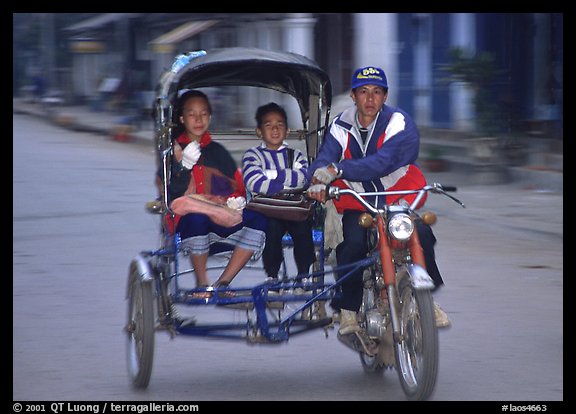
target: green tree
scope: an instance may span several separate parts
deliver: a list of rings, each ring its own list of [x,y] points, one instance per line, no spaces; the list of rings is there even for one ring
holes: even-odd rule
[[[494,98],[494,92],[495,84],[498,78],[503,72],[497,68],[494,55],[489,52],[480,52],[476,54],[472,54],[460,47],[456,47],[449,50],[449,63],[444,66],[443,70],[449,73],[447,80],[465,82],[474,92],[473,102],[476,118],[476,130],[480,133],[494,133],[502,131],[505,125],[505,121],[502,117],[498,102]]]

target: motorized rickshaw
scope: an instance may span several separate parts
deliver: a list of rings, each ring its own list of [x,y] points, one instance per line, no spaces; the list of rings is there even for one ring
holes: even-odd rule
[[[157,165],[162,175],[162,190],[159,199],[147,204],[148,211],[160,215],[160,248],[140,252],[130,263],[127,288],[128,318],[126,326],[128,369],[132,384],[138,388],[147,388],[151,376],[154,353],[154,339],[156,331],[165,331],[174,337],[181,335],[243,340],[249,343],[272,344],[288,341],[290,337],[314,329],[334,327],[335,320],[326,303],[336,294],[343,281],[359,268],[364,269],[364,302],[359,313],[367,344],[356,344],[363,368],[370,372],[395,367],[408,399],[427,399],[434,389],[438,364],[438,340],[430,294],[431,280],[424,268],[421,257],[415,253],[417,242],[412,235],[416,206],[427,192],[446,193],[440,184],[435,184],[421,189],[394,193],[418,195],[414,204],[377,209],[368,203],[364,194],[331,186],[328,193],[333,197],[354,196],[366,207],[366,225],[372,227],[371,240],[372,252],[363,260],[345,269],[335,267],[329,272],[324,266],[323,207],[318,203],[314,216],[314,241],[317,259],[308,278],[292,276],[286,272],[278,282],[264,281],[247,286],[240,281],[227,288],[236,292],[233,296],[215,294],[203,299],[193,293],[210,289],[185,286],[183,279],[193,274],[184,257],[179,234],[168,230],[164,218],[174,214],[169,207],[167,186],[170,179],[175,104],[180,92],[189,89],[228,86],[266,88],[292,96],[298,104],[302,127],[291,136],[304,142],[309,161],[314,160],[329,124],[332,90],[329,77],[313,60],[293,53],[247,48],[228,48],[209,51],[190,52],[178,56],[170,69],[163,74],[159,82],[154,103],[155,113],[155,145]],[[183,306],[241,310],[246,314],[242,320],[207,322],[199,320],[192,324],[183,324],[174,309],[176,305]],[[236,129],[222,134],[237,140],[253,135],[253,130],[247,132]],[[326,274],[340,272],[338,280],[324,278]],[[389,237],[396,238],[392,245],[388,243]]]

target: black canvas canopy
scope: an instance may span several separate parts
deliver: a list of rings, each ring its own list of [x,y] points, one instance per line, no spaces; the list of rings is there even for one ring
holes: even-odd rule
[[[191,52],[177,57],[171,70],[165,73],[161,79],[158,88],[158,98],[169,99],[172,103],[180,90],[215,86],[250,86],[267,88],[292,95],[297,101],[301,111],[303,121],[309,120],[310,100],[312,96],[318,97],[323,107],[330,107],[332,96],[331,84],[328,75],[312,60],[304,56],[288,52],[272,51],[254,48],[237,47],[233,48],[216,49],[208,52]]]

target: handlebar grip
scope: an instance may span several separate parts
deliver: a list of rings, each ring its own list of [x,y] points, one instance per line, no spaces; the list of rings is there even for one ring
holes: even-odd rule
[[[447,186],[443,185],[442,188],[444,191],[449,192],[457,192],[457,187],[455,186]]]

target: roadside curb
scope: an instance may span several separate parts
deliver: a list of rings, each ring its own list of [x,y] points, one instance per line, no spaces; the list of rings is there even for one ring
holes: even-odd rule
[[[132,126],[116,122],[112,122],[108,125],[95,125],[86,120],[83,120],[82,117],[74,114],[64,108],[58,108],[54,109],[50,108],[32,107],[34,104],[19,104],[14,101],[13,108],[13,113],[31,116],[42,119],[51,124],[67,129],[80,132],[93,133],[110,137],[110,139],[119,142],[151,146],[154,140],[153,131],[134,131]]]

